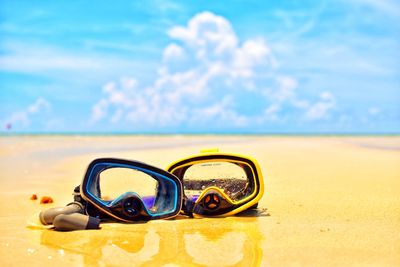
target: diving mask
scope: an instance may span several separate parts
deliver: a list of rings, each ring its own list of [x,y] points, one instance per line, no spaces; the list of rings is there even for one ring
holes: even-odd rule
[[[115,219],[127,222],[142,220],[159,219],[174,217],[180,212],[182,201],[182,186],[180,181],[173,175],[163,170],[141,162],[110,158],[101,158],[93,161],[89,165],[80,188],[80,194],[83,199],[105,214]]]
[[[222,153],[217,150],[203,151],[200,154],[181,159],[169,165],[166,170],[179,178],[183,184],[184,194],[183,212],[190,215],[194,213],[207,216],[224,216],[233,215],[250,208],[256,207],[263,194],[264,190],[263,179],[261,170],[256,160],[248,156],[226,153]]]

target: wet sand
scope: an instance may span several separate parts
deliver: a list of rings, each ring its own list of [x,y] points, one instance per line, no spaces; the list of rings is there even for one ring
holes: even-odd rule
[[[400,137],[274,137],[244,136],[134,136],[82,137],[66,136],[4,137],[0,138],[0,194],[2,198],[0,206],[0,262],[2,266],[83,266],[328,266],[400,266]],[[108,156],[140,160],[159,167],[164,167],[174,160],[196,153],[202,148],[219,147],[221,151],[234,152],[251,155],[259,160],[265,179],[265,194],[259,205],[260,212],[225,218],[211,218],[193,219],[182,217],[171,220],[161,220],[138,224],[104,224],[101,230],[66,232],[60,232],[32,227],[33,215],[43,209],[65,205],[72,200],[72,189],[80,183],[88,163],[94,158]],[[55,203],[43,205],[29,199],[33,192],[40,197],[46,195],[54,197]]]

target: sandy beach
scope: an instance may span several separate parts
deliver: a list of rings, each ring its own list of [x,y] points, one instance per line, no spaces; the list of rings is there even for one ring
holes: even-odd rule
[[[1,136],[0,141],[0,194],[2,198],[0,209],[0,261],[3,266],[193,266],[400,266],[400,137],[305,137],[221,136]],[[103,224],[101,230],[66,232],[59,232],[34,226],[35,214],[44,209],[64,205],[72,201],[72,189],[80,183],[87,166],[96,157],[113,157],[139,160],[163,168],[173,161],[197,153],[200,149],[217,147],[222,151],[233,152],[251,155],[259,161],[265,180],[265,194],[259,205],[259,211],[226,218],[204,218],[194,219],[183,217],[137,224]],[[54,197],[54,203],[45,205],[29,199],[32,194]]]

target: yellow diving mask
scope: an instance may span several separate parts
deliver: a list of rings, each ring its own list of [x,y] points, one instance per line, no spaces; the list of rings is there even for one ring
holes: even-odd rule
[[[212,150],[204,150],[199,154],[181,159],[171,164],[167,167],[167,171],[178,177],[183,184],[184,194],[182,212],[188,215],[196,214],[207,216],[224,216],[233,215],[250,208],[256,207],[264,192],[263,177],[259,166],[256,160],[248,156],[228,153],[222,153],[216,149]]]

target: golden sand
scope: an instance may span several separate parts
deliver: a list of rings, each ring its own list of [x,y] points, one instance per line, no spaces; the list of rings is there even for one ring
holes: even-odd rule
[[[72,137],[0,137],[0,192],[2,199],[0,209],[0,266],[161,266],[342,266],[400,266],[400,137],[326,137],[166,136]],[[265,194],[259,206],[266,212],[239,217],[191,219],[183,217],[171,220],[161,220],[138,224],[104,224],[101,230],[62,232],[32,226],[39,210],[65,205],[72,200],[71,192],[80,182],[88,164],[93,158],[108,156],[139,160],[163,168],[174,160],[196,153],[203,147],[218,147],[223,151],[248,154],[259,160],[265,179]],[[31,194],[54,197],[54,204],[41,205],[38,200],[30,200]]]

